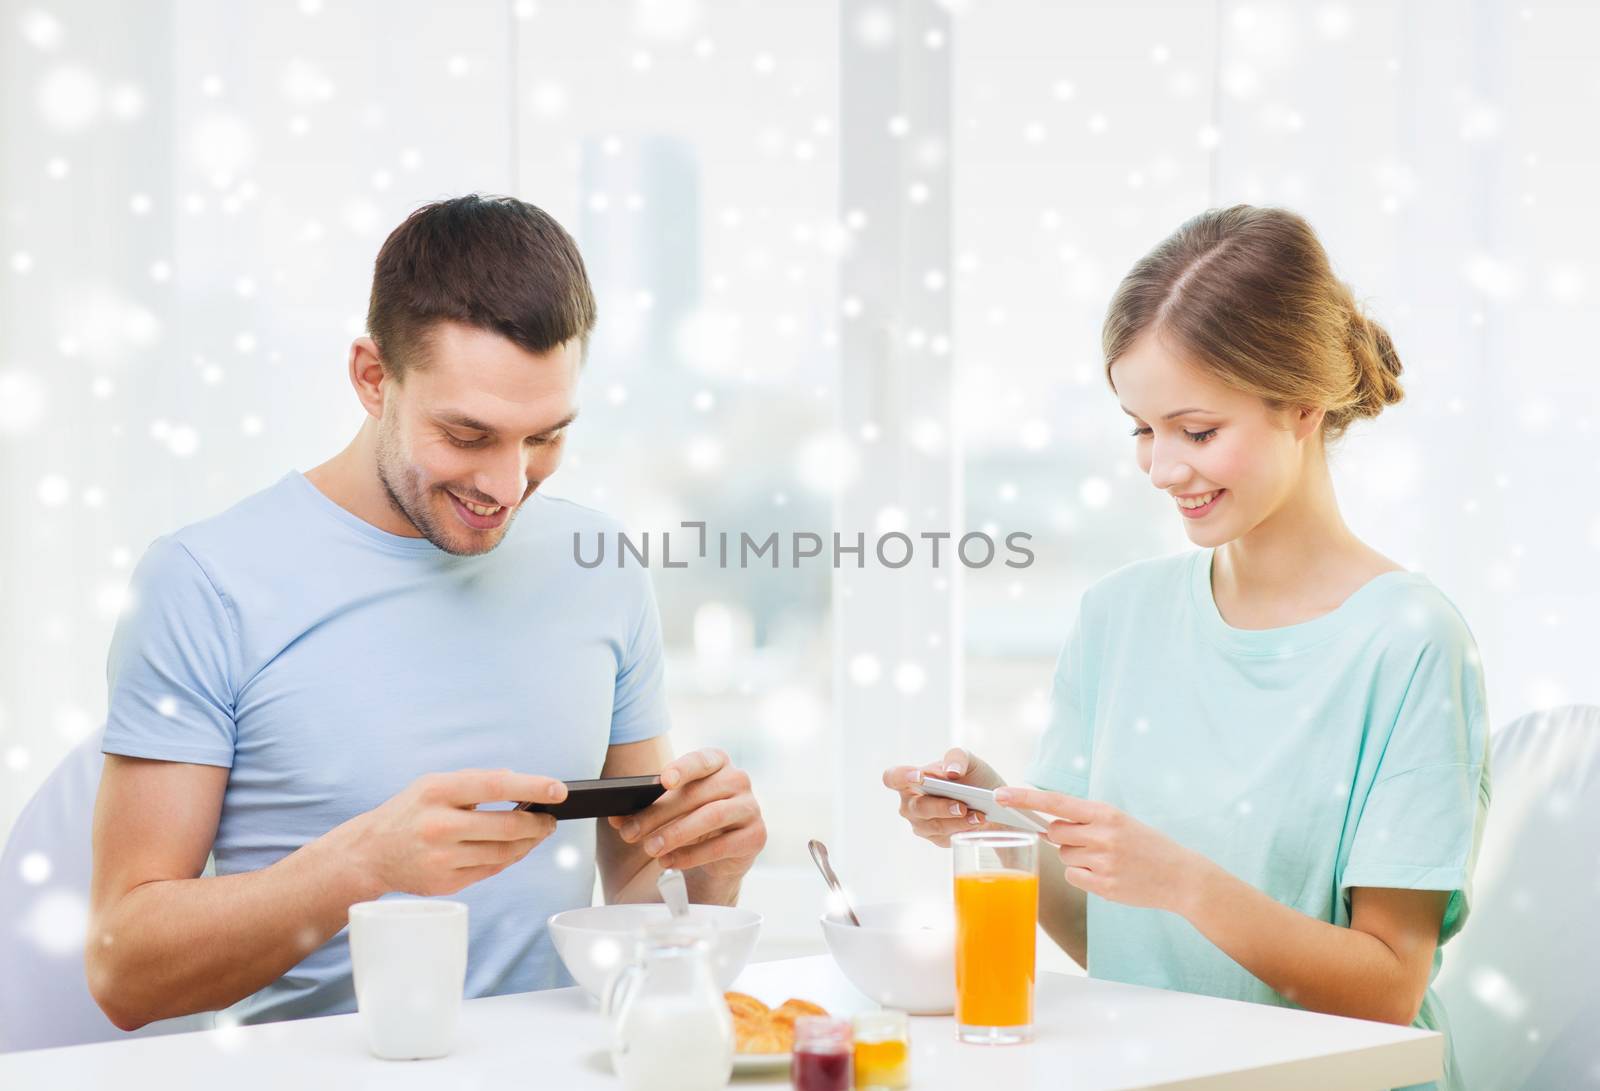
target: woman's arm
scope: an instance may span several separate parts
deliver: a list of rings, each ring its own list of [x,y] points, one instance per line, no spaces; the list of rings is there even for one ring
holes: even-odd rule
[[[1190,881],[1181,914],[1221,950],[1281,995],[1309,1010],[1408,1025],[1416,1019],[1427,985],[1449,892],[1360,887],[1352,891],[1352,921],[1348,928],[1317,920],[1279,902],[1201,857],[1202,864]]]
[[[1422,1002],[1448,896],[1447,892],[1359,888],[1352,893],[1352,920],[1349,928],[1314,919],[1271,898],[1204,857],[1107,804],[1031,789],[1006,788],[997,793],[998,801],[1056,816],[1047,838],[1058,847],[1065,882],[1112,901],[1178,913],[1236,962],[1283,996],[1309,1010],[1403,1024],[1412,1023]]]
[[[1087,945],[1086,922],[1087,899],[1084,891],[1067,881],[1064,869],[1054,865],[1051,852],[1055,845],[1043,840],[1040,847],[1041,857],[1039,903],[1039,924],[1057,945],[1081,967],[1087,969]]]

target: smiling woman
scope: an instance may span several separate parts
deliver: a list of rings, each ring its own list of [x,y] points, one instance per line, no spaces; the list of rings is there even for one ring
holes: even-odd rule
[[[1471,875],[1489,799],[1485,702],[1477,648],[1458,611],[1425,577],[1405,571],[1356,537],[1342,521],[1327,464],[1327,444],[1355,420],[1399,399],[1399,362],[1386,334],[1358,312],[1306,221],[1289,212],[1243,206],[1196,215],[1135,265],[1116,292],[1103,328],[1107,378],[1134,426],[1137,464],[1154,486],[1173,497],[1188,538],[1202,550],[1126,565],[1089,588],[1057,666],[1047,728],[1026,777],[1036,788],[1004,788],[1000,773],[962,749],[920,769],[997,790],[996,801],[1049,814],[1056,861],[1041,869],[1040,924],[1096,977],[1445,1030],[1444,1013],[1429,986],[1440,965],[1440,947],[1466,923]],[[904,765],[884,774],[913,830],[938,843],[979,820],[917,791],[918,770]],[[1460,1086],[1453,1062],[1446,1062],[1444,1086]]]
[[[1359,418],[1372,417],[1401,398],[1401,363],[1385,330],[1360,312],[1349,287],[1335,277],[1322,245],[1304,219],[1284,210],[1238,206],[1196,216],[1139,261],[1120,284],[1102,328],[1106,375],[1134,423],[1140,469],[1175,499],[1191,542],[1210,546],[1229,541],[1260,521],[1306,475],[1332,498],[1322,451]]]

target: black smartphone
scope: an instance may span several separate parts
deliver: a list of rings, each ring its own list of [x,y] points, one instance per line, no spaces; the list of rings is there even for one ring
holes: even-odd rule
[[[536,813],[549,813],[559,820],[633,815],[646,808],[665,792],[658,775],[633,777],[617,777],[564,782],[569,793],[562,803],[519,803],[516,809]]]

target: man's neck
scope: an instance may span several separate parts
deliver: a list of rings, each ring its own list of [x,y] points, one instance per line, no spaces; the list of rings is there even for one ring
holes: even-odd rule
[[[305,473],[306,479],[329,499],[362,520],[385,532],[406,537],[421,537],[414,525],[395,508],[378,474],[377,436],[375,423],[368,419],[347,447],[325,462]]]

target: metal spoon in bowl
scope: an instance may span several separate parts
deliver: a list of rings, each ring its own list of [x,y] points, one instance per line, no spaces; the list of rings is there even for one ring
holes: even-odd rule
[[[686,919],[690,913],[685,880],[681,871],[671,868],[665,868],[657,879],[657,885],[673,919]]]
[[[809,852],[830,889],[851,924],[858,927],[861,923],[847,900],[840,882],[830,865],[826,846],[819,840],[813,839],[808,842]]]

